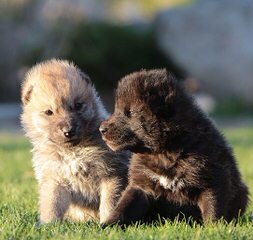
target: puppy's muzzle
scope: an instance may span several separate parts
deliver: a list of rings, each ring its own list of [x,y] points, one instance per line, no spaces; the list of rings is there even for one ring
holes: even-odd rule
[[[70,139],[74,137],[76,134],[76,130],[73,128],[65,128],[62,130],[65,137]]]
[[[66,139],[71,140],[72,138],[76,136],[77,130],[76,132],[77,127],[76,124],[72,124],[70,121],[62,121],[58,123],[58,126],[60,129],[65,138],[68,138]]]
[[[60,122],[58,125],[59,129],[60,127],[61,132],[64,136],[66,138],[70,140],[76,135],[76,125],[71,124],[67,122]]]
[[[99,132],[100,131],[102,135],[106,135],[106,133],[107,133],[109,128],[107,123],[105,121],[103,122],[102,122],[99,128]]]

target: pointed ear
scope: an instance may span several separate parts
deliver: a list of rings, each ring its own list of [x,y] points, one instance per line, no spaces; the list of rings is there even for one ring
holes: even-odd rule
[[[33,87],[29,82],[25,82],[22,84],[21,91],[21,100],[23,105],[26,105],[30,100],[33,89]]]
[[[176,94],[176,80],[174,76],[170,73],[169,73],[164,69],[162,70],[158,70],[153,73],[152,80],[150,84],[148,84],[145,95],[146,101],[150,108],[154,113],[162,113],[163,111],[167,111],[169,105],[169,109],[172,109],[173,102]]]
[[[176,90],[177,80],[173,74],[165,70],[166,72],[166,80],[162,83],[162,87],[164,90],[166,92],[162,94],[166,95],[165,97],[165,102],[168,104],[173,102],[175,98],[176,94]]]
[[[81,77],[85,82],[86,80],[87,84],[92,84],[92,83],[89,76],[84,73],[81,71],[80,72]]]

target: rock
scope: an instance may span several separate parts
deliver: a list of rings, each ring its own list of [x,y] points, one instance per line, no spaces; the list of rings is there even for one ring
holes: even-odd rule
[[[193,94],[193,96],[197,105],[206,113],[209,114],[213,112],[214,111],[217,104],[216,105],[216,100],[211,96],[205,93],[201,92],[199,93],[197,93]]]
[[[158,44],[165,53],[169,59],[171,59],[190,76],[197,79],[204,90],[212,95],[221,99],[231,97],[239,98],[248,102],[253,103],[253,9],[253,1],[249,0],[212,0],[201,0],[193,4],[182,8],[178,8],[167,10],[158,14],[155,20],[155,25],[157,33]]]
[[[18,134],[16,133],[21,133],[22,129],[20,123],[21,104],[11,103],[7,103],[1,104],[0,102],[0,135],[4,133],[13,133]]]

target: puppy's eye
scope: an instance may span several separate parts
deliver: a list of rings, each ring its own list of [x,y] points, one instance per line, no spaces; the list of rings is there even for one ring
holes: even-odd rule
[[[53,115],[53,111],[49,109],[44,112],[44,113],[49,116]]]
[[[132,116],[132,111],[129,109],[124,109],[124,115],[129,118]]]
[[[76,104],[75,102],[74,108],[77,112],[78,111],[82,109],[83,105],[82,103],[77,102]]]

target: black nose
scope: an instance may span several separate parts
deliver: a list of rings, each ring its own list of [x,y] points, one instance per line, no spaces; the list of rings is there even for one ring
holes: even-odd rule
[[[100,133],[104,135],[108,130],[108,127],[106,125],[102,124],[101,125],[99,129],[99,131],[102,132]]]
[[[73,138],[71,137],[75,136],[75,129],[64,129],[63,132],[65,137],[68,138]]]

